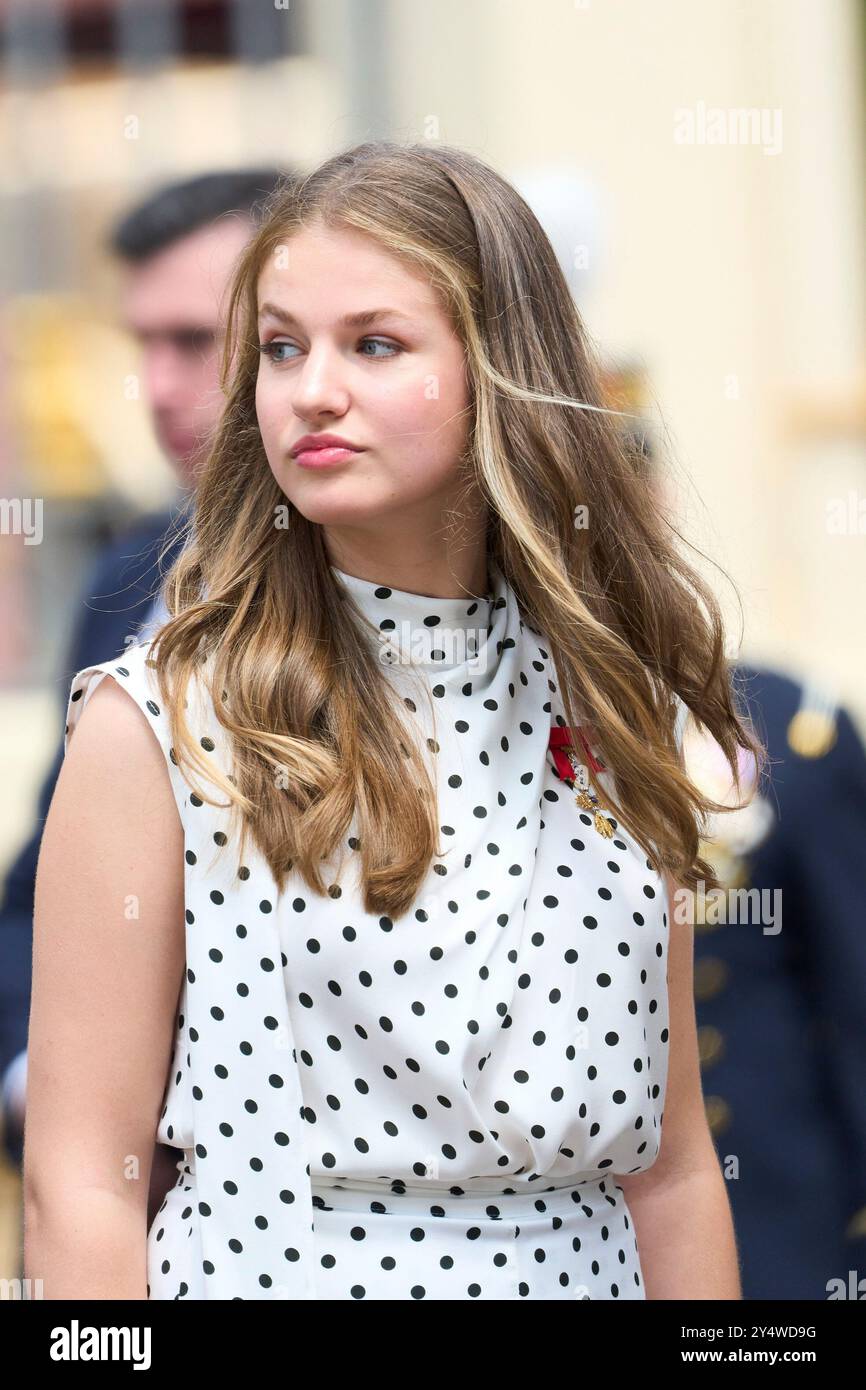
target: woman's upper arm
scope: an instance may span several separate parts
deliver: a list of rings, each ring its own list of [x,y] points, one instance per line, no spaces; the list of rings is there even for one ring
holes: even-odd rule
[[[701,1077],[694,995],[694,930],[691,910],[683,911],[683,901],[691,901],[691,895],[681,900],[673,881],[665,874],[668,891],[668,962],[667,966],[669,1027],[668,1069],[659,1155],[649,1169],[616,1179],[629,1199],[699,1171],[715,1168],[718,1162],[705,1110]]]
[[[88,701],[69,740],[42,837],[35,889],[32,991],[28,1046],[28,1085],[24,1148],[24,1182],[30,1198],[80,1186],[106,1189],[146,1206],[153,1146],[173,1044],[174,1023],[185,956],[183,834],[163,751],[136,702],[112,679],[103,677]]]

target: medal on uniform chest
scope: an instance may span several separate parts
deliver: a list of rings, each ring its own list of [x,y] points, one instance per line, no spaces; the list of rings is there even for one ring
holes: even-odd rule
[[[551,729],[549,745],[557,772],[561,779],[575,791],[575,804],[582,809],[592,813],[595,830],[605,838],[612,838],[614,827],[600,809],[597,797],[590,789],[579,786],[583,765],[579,762],[572,732],[568,727],[558,726]],[[594,772],[604,771],[604,765],[595,759],[579,727],[576,731],[584,757]]]

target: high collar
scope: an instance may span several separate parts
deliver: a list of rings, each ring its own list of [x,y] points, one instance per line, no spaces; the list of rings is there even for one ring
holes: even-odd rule
[[[386,665],[408,662],[426,667],[431,674],[453,670],[474,661],[486,646],[492,623],[492,615],[500,600],[506,597],[505,579],[491,559],[488,566],[493,591],[485,595],[441,598],[398,589],[354,576],[331,566],[331,571],[375,630],[371,639],[381,648],[381,658]]]

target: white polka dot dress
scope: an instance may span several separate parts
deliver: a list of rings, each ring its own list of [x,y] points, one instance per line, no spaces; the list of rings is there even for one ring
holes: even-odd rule
[[[413,908],[398,921],[364,912],[356,869],[357,825],[346,839],[343,876],[319,899],[296,874],[280,896],[266,863],[252,844],[240,873],[228,842],[229,813],[196,797],[177,768],[147,644],[75,675],[70,696],[67,739],[87,698],[105,674],[113,675],[145,712],[163,748],[184,831],[186,971],[177,1014],[174,1053],[156,1138],[185,1150],[178,1177],[147,1233],[148,1296],[152,1299],[645,1299],[644,1281],[634,1226],[617,1177],[650,1168],[659,1153],[668,1054],[667,907],[663,881],[622,826],[606,839],[557,772],[549,734],[565,722],[548,643],[526,624],[504,575],[491,564],[492,594],[480,599],[438,599],[382,587],[334,569],[335,579],[373,627],[359,623],[417,724],[438,786],[442,856],[435,858]],[[205,693],[197,685],[186,712],[207,754],[231,771],[223,737]]]

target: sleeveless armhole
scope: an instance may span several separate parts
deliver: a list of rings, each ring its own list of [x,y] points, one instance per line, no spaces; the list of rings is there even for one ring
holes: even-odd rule
[[[183,806],[189,794],[189,786],[175,763],[167,714],[162,710],[158,684],[155,673],[146,663],[151,651],[151,643],[131,645],[123,655],[82,669],[73,676],[68,702],[64,738],[64,755],[68,752],[70,738],[87,703],[105,676],[111,676],[132,698],[142,711],[155,734],[167,763],[173,794],[183,821]]]

